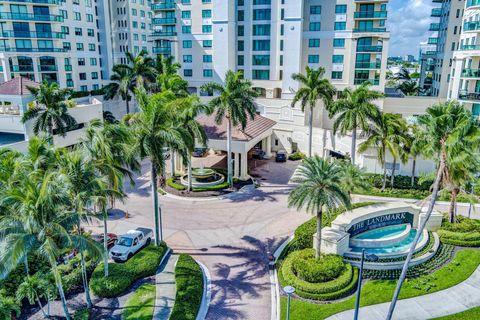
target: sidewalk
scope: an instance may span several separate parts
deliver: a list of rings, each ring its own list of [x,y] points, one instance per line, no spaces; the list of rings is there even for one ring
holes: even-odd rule
[[[394,320],[417,320],[430,319],[458,313],[475,307],[480,306],[480,267],[478,267],[472,275],[468,279],[457,285],[447,289],[430,294],[412,298],[400,300],[397,303],[393,317]],[[360,308],[359,313],[359,319],[378,320],[385,320],[390,302]],[[326,320],[349,320],[353,319],[354,310],[349,310],[331,316]]]
[[[153,320],[168,320],[172,311],[174,305],[176,293],[175,274],[175,266],[178,259],[178,255],[171,254],[167,262],[162,264],[157,271],[155,276],[156,292],[156,297],[155,304]]]

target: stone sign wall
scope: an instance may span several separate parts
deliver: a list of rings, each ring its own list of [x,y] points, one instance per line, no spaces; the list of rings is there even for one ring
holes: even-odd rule
[[[393,213],[379,216],[367,219],[354,224],[347,231],[351,237],[370,230],[384,227],[392,225],[404,224],[408,223],[413,226],[414,215],[408,212],[401,212],[399,213]]]

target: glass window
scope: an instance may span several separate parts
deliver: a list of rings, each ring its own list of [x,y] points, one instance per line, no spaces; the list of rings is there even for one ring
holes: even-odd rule
[[[243,66],[244,64],[244,55],[238,55],[237,58],[237,62],[238,66]]]
[[[333,71],[332,74],[331,78],[337,80],[342,79],[343,77],[343,72],[339,71]]]
[[[313,15],[320,15],[321,13],[321,6],[317,5],[313,6],[310,6],[310,14]]]
[[[213,73],[212,69],[204,69],[203,72],[203,76],[206,77],[213,77]]]
[[[202,42],[202,46],[205,48],[211,48],[212,46],[212,40],[203,40]]]
[[[192,55],[183,55],[183,62],[186,63],[192,63],[193,60]]]
[[[212,61],[212,55],[203,55],[203,62],[206,63],[211,63]]]
[[[269,51],[270,49],[270,40],[253,40],[253,51]]]
[[[338,14],[345,14],[347,11],[347,5],[336,5],[335,9],[335,13]]]
[[[212,31],[212,25],[202,25],[202,33],[211,33]]]
[[[332,58],[332,62],[334,63],[338,63],[340,64],[344,62],[344,55],[333,55]]]
[[[320,47],[320,39],[309,39],[309,47]]]
[[[319,63],[319,55],[309,55],[308,58],[308,63]]]
[[[271,26],[268,24],[263,24],[259,25],[253,25],[253,35],[256,36],[262,36],[267,35],[267,36],[271,34]]]
[[[184,76],[187,77],[192,77],[193,73],[192,69],[184,69]]]
[[[346,30],[346,22],[335,22],[334,26],[334,30]]]
[[[190,19],[191,17],[191,11],[182,11],[182,18],[185,19]]]
[[[183,48],[192,48],[192,41],[190,40],[183,40]]]
[[[253,12],[253,20],[271,20],[271,9],[254,9]]]
[[[202,10],[202,18],[211,18],[212,15],[211,10]]]
[[[269,80],[269,70],[252,70],[252,79],[257,80]]]
[[[345,46],[345,39],[333,39],[333,47],[336,48],[344,48]]]
[[[262,65],[266,66],[270,65],[270,56],[268,55],[253,55],[252,58],[252,64],[255,65]]]
[[[320,22],[311,22],[309,25],[309,31],[320,31],[321,26]]]

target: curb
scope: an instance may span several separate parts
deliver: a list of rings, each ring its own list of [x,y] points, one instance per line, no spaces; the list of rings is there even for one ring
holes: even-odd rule
[[[160,273],[159,271],[163,265],[165,261],[169,261],[168,260],[171,256],[173,252],[173,251],[169,246],[167,251],[162,258],[157,268],[155,275],[154,274],[155,279],[155,283],[157,283],[157,278]],[[155,318],[155,315],[159,312],[157,311],[158,307],[158,306],[156,302],[157,300],[158,286],[156,286],[155,291],[155,304],[153,312],[153,318]]]
[[[288,244],[294,239],[294,234],[287,239],[278,247],[273,255],[275,259],[269,263],[270,268],[269,269],[270,278],[271,286],[271,320],[280,320],[281,309],[280,298],[280,285],[278,282],[278,275],[276,270],[275,265],[280,255]]]
[[[196,320],[203,320],[205,319],[208,312],[209,306],[211,299],[211,279],[210,274],[208,270],[205,265],[204,265],[197,260],[195,258],[195,260],[202,270],[204,286],[203,287],[203,295],[201,304],[198,312],[196,318]]]

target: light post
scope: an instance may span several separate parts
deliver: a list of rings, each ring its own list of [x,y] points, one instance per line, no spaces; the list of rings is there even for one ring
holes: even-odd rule
[[[362,281],[364,262],[365,256],[368,260],[372,261],[376,261],[380,258],[374,254],[366,254],[366,250],[362,248],[362,252],[361,261],[358,279],[357,288],[356,300],[354,316],[354,320],[358,320],[359,307],[360,301],[360,297]]]
[[[469,220],[471,216],[472,205],[472,201],[470,201],[469,206],[468,215]],[[471,195],[475,194],[474,193],[474,191],[475,183],[472,183],[471,190]]]
[[[295,288],[291,286],[287,286],[283,288],[284,292],[286,293],[288,297],[287,304],[287,313],[286,320],[289,320],[290,318],[290,305],[291,295],[295,292]]]

